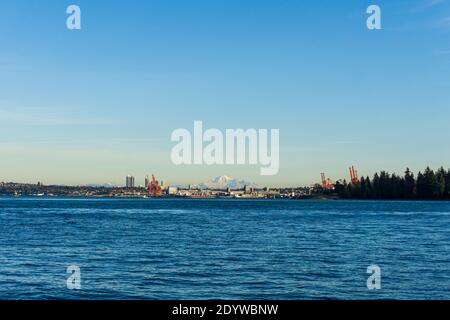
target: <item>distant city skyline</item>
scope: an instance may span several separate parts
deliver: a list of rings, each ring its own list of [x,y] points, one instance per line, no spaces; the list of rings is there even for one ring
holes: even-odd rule
[[[0,15],[0,181],[74,185],[83,184],[105,184],[124,185],[127,174],[136,177],[137,185],[142,185],[145,175],[153,173],[167,185],[200,183],[224,175],[266,186],[301,186],[320,181],[322,171],[331,179],[349,178],[348,167],[354,164],[361,177],[383,170],[401,174],[408,166],[414,173],[429,167],[450,166],[450,149],[447,145],[450,92],[450,1],[421,0],[328,2],[306,1],[165,1],[161,0],[143,1],[17,1],[3,2]],[[259,176],[259,166],[239,165],[193,165],[175,166],[170,160],[171,132],[177,128],[191,128],[194,120],[201,120],[207,128],[280,128],[280,169],[276,176]],[[67,30],[66,25],[66,7],[71,4],[80,5],[83,20],[81,30]],[[379,5],[382,11],[382,30],[366,29],[366,7],[371,4]]]

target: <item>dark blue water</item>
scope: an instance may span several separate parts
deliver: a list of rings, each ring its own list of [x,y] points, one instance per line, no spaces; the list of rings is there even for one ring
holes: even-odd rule
[[[0,198],[0,299],[49,299],[56,298],[75,299],[288,299],[450,299],[450,202],[398,202],[235,200],[105,199],[86,199]],[[367,266],[377,264],[381,269],[381,290],[367,290]],[[66,284],[68,265],[78,265],[81,270],[81,290],[68,290]]]

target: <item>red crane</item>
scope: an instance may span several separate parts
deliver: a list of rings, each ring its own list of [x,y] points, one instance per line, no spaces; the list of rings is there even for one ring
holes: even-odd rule
[[[359,180],[357,170],[355,170],[354,166],[353,166],[349,168],[350,174],[351,182],[355,185],[359,183]]]
[[[152,175],[152,180],[149,179],[147,175],[146,179],[147,187],[150,196],[161,196],[162,194],[162,189],[159,185],[158,181],[155,178],[153,174]]]
[[[335,186],[329,178],[327,179],[325,175],[325,173],[321,173],[322,185],[323,188],[326,189],[333,189]]]

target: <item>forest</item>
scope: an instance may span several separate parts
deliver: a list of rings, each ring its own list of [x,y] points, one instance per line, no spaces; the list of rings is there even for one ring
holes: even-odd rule
[[[402,176],[384,171],[374,174],[373,178],[368,177],[363,177],[356,183],[347,183],[345,180],[336,182],[334,190],[341,198],[356,199],[393,199],[398,200],[402,199],[409,200],[450,200],[450,169],[447,171],[442,167],[435,171],[428,167],[422,172],[419,172],[416,177],[408,167]]]

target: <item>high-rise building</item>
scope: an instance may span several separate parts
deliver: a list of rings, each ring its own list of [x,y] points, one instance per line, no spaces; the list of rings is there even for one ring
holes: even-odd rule
[[[126,176],[126,187],[129,188],[134,188],[135,186],[135,180],[134,176]]]

